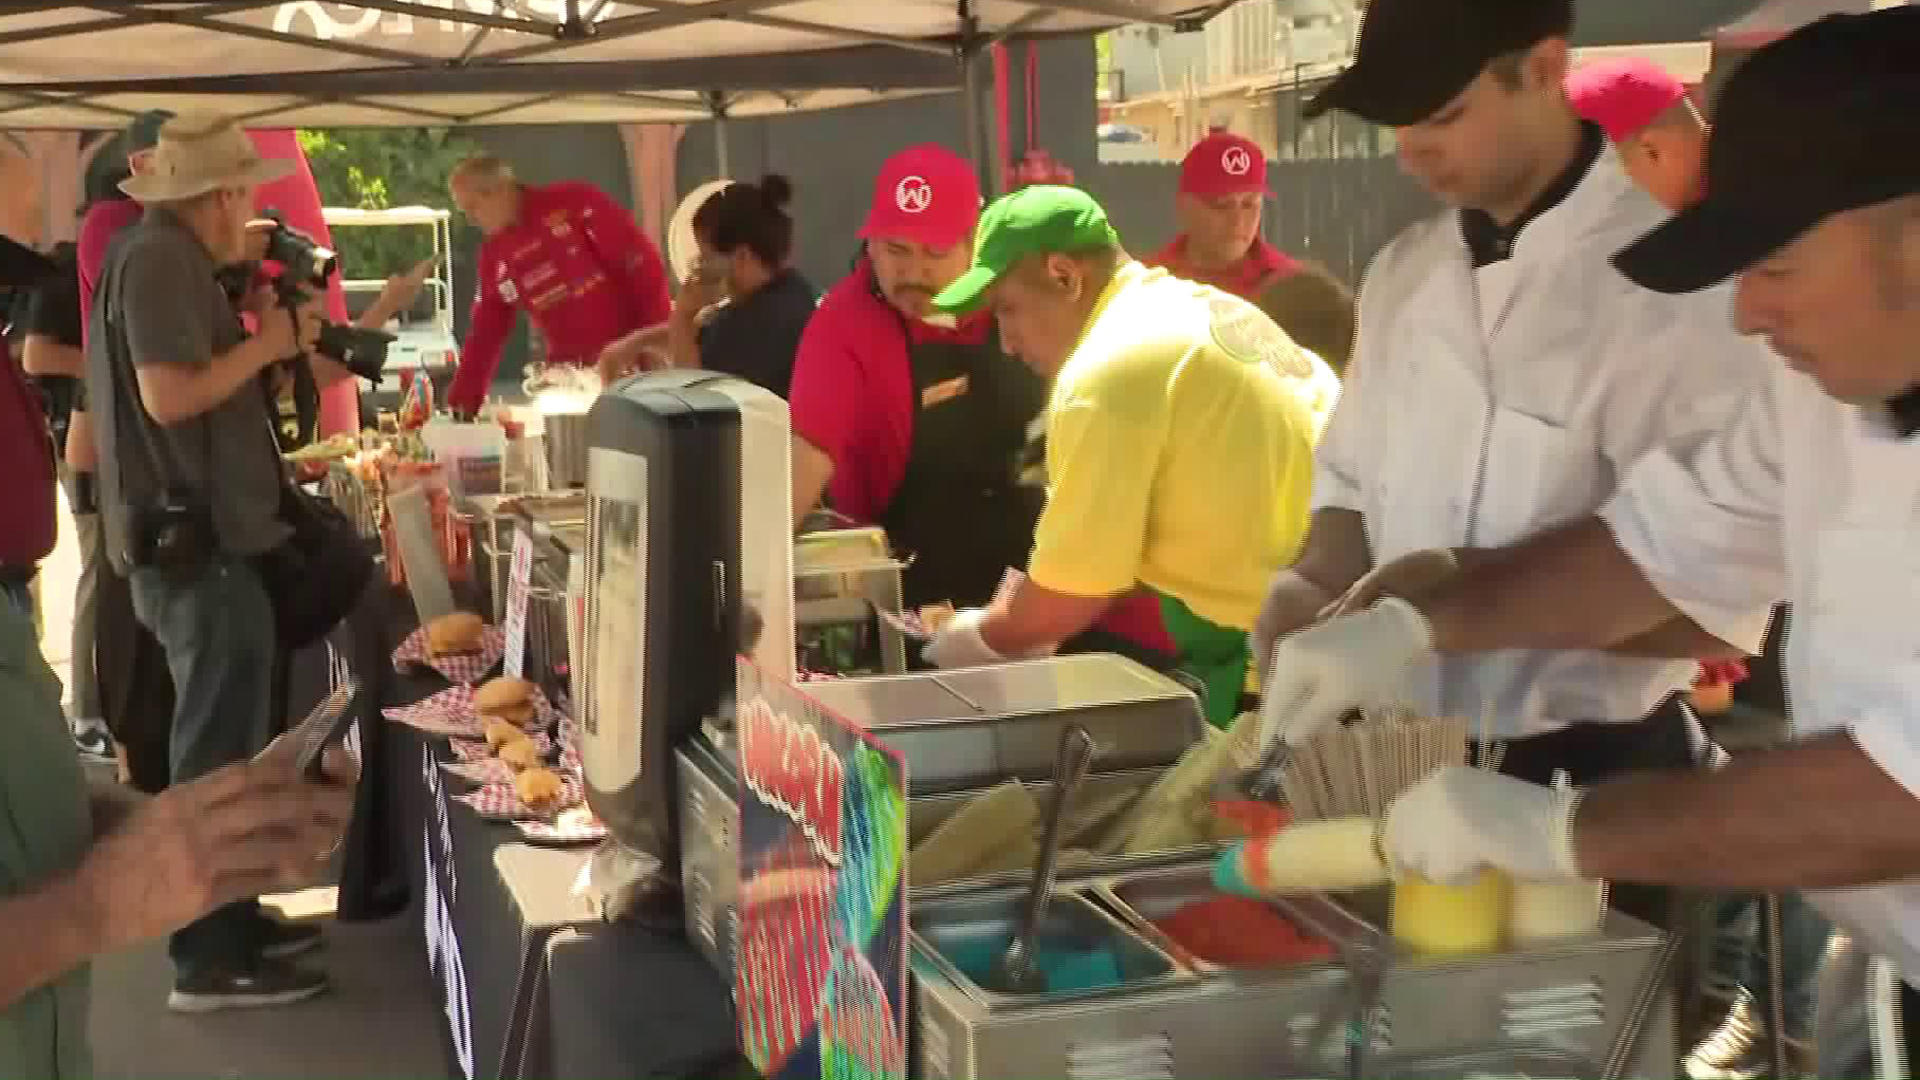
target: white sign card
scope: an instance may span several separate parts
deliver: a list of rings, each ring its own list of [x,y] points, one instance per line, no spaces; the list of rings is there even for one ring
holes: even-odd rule
[[[505,675],[514,678],[524,677],[526,638],[526,618],[533,551],[531,537],[525,528],[516,529],[511,557],[505,630]]]

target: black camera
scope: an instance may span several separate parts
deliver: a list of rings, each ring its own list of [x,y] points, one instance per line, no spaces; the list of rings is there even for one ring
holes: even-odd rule
[[[269,209],[263,213],[263,217],[274,222],[276,227],[270,232],[264,258],[282,265],[288,274],[317,289],[324,288],[338,267],[337,253],[321,245],[311,236],[285,223],[280,211]]]
[[[264,258],[285,267],[273,284],[279,303],[292,313],[309,301],[311,290],[323,290],[338,267],[338,255],[305,233],[285,223],[278,210],[267,209],[262,216],[276,224],[268,234]],[[386,332],[324,321],[314,351],[347,367],[352,373],[377,385],[382,381],[388,348],[396,338]]]
[[[169,493],[154,503],[129,507],[127,562],[133,568],[154,567],[173,570],[190,569],[204,565],[219,547],[210,509],[200,500]]]

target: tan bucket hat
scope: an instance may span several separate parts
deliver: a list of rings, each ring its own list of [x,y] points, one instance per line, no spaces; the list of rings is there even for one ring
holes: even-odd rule
[[[289,160],[262,158],[252,138],[228,117],[179,116],[163,124],[144,171],[119,183],[120,190],[139,202],[166,202],[187,199],[223,188],[250,187],[283,178],[292,172],[296,164]]]

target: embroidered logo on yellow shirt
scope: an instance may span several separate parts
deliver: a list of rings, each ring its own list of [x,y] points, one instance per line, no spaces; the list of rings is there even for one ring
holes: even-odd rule
[[[1310,379],[1314,373],[1313,365],[1290,339],[1256,306],[1236,296],[1222,293],[1208,299],[1212,338],[1222,350],[1244,362],[1265,364],[1281,375],[1295,379]]]

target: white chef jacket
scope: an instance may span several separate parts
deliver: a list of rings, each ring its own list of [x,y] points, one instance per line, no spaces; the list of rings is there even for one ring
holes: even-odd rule
[[[1878,766],[1920,798],[1920,438],[1899,439],[1879,409],[1862,410],[1827,397],[1812,381],[1778,363],[1725,432],[1648,457],[1638,464],[1602,513],[1622,547],[1663,595],[1706,628],[1738,625],[1744,609],[1758,598],[1788,598],[1794,617],[1783,655],[1792,729],[1801,736],[1845,729]],[[1920,878],[1874,887],[1807,893],[1826,914],[1909,973],[1920,973]]]
[[[1742,394],[1777,363],[1765,347],[1732,331],[1729,287],[1673,298],[1636,287],[1610,266],[1609,256],[1665,219],[1663,210],[1629,180],[1609,146],[1567,197],[1520,229],[1508,260],[1475,271],[1456,213],[1444,213],[1407,229],[1375,258],[1362,285],[1355,352],[1344,391],[1317,451],[1314,505],[1359,511],[1376,565],[1423,548],[1503,546],[1597,511],[1631,463],[1651,448],[1721,427]],[[1514,738],[1557,730],[1575,721],[1636,721],[1694,676],[1693,662],[1621,657],[1593,651],[1510,651],[1431,660],[1415,671],[1402,695],[1407,705],[1485,722],[1494,737]],[[1728,641],[1757,651],[1769,614],[1763,603]]]

